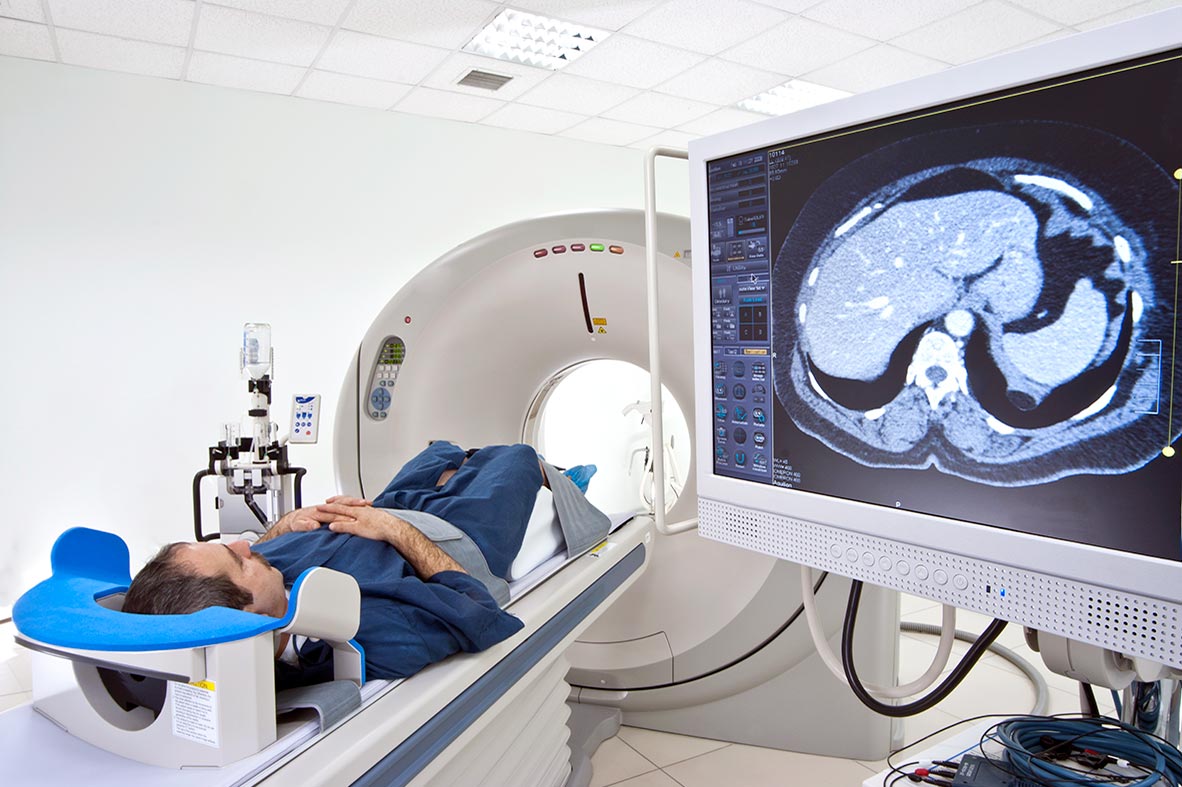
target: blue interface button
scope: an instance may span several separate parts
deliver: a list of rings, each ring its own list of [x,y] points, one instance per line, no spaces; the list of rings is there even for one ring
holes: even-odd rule
[[[732,389],[732,394],[735,399],[741,400],[745,398],[747,393],[747,390],[745,386],[741,384],[736,384]]]
[[[756,424],[762,424],[766,423],[766,414],[764,410],[760,408],[755,408],[752,412],[752,418]]]
[[[715,396],[720,398],[725,397],[726,393],[726,386],[723,384],[716,385],[714,390]]]
[[[716,435],[720,440],[724,440],[727,436],[727,430],[725,426],[719,426],[716,430]]]
[[[720,460],[725,460],[726,456],[726,452],[724,448],[718,447],[716,450],[716,457]]]
[[[745,408],[740,406],[736,406],[734,410],[733,416],[736,421],[741,422],[745,422],[747,419],[747,412]]]
[[[736,465],[741,467],[746,465],[747,457],[746,453],[743,451],[737,451],[734,455],[734,460]]]
[[[726,407],[721,405],[717,405],[715,410],[715,414],[716,418],[720,419],[724,419],[728,416],[728,411]]]
[[[736,443],[740,445],[744,444],[747,439],[747,431],[740,427],[734,430],[733,437]]]
[[[744,361],[735,361],[732,366],[733,372],[736,377],[744,377],[746,370]]]
[[[764,446],[766,443],[766,434],[762,432],[755,432],[752,437],[753,441],[756,446]]]
[[[714,374],[721,376],[725,376],[725,364],[719,360],[714,363]]]
[[[765,472],[767,468],[767,460],[765,454],[756,454],[753,459],[753,469],[758,471]]]
[[[370,399],[371,405],[379,411],[387,409],[391,400],[390,394],[383,388],[376,388],[372,393]]]

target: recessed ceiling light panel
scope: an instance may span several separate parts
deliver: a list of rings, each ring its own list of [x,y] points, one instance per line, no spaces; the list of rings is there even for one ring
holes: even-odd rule
[[[505,8],[463,48],[464,51],[526,65],[556,70],[560,69],[579,57],[609,35],[607,31],[582,26],[546,17]]]
[[[850,93],[798,79],[794,79],[754,97],[738,102],[737,106],[742,109],[775,116],[783,115],[809,107],[814,106],[851,95]]]

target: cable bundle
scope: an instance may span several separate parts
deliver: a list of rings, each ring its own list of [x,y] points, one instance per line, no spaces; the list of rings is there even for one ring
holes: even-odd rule
[[[983,741],[992,740],[1004,748],[1004,761],[994,763],[1012,774],[1029,780],[1036,784],[1063,787],[1085,784],[1119,784],[1128,787],[1149,787],[1160,784],[1178,787],[1182,782],[1182,753],[1163,739],[1111,718],[1064,718],[1031,716],[1013,718],[997,725],[984,735]],[[1137,772],[1134,776],[1120,777],[1104,768],[1114,764],[1126,765]]]

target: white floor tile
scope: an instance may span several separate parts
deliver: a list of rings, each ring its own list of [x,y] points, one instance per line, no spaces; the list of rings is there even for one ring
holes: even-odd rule
[[[948,712],[940,707],[936,707],[922,713],[904,719],[904,743],[909,746],[924,741],[923,746],[929,746],[956,732],[955,728],[950,730],[946,729],[962,718]]]
[[[603,742],[592,759],[592,775],[590,787],[605,787],[656,770],[656,766],[638,753],[620,739],[613,737]]]
[[[957,688],[939,705],[942,709],[961,718],[993,713],[1019,715],[1031,712],[1036,696],[1034,688],[1027,679],[986,663],[977,665]]]
[[[11,708],[32,701],[32,692],[22,692],[20,693],[0,696],[0,712],[3,712]]]
[[[868,775],[868,770],[855,761],[802,754],[735,744],[668,767],[663,770],[684,787],[768,787],[775,785],[822,784],[835,787],[858,787]]]
[[[900,607],[902,618],[910,620],[916,613],[933,608],[940,610],[939,602],[905,593],[900,593]],[[939,614],[937,611],[937,623]]]
[[[700,738],[632,727],[622,726],[617,736],[654,764],[661,768],[731,745],[727,742]]]
[[[0,696],[5,696],[20,693],[25,690],[20,685],[16,677],[6,664],[0,664]]]
[[[620,782],[612,787],[680,787],[677,781],[662,771],[656,770],[649,773]]]
[[[20,691],[32,691],[31,662],[29,652],[23,648],[19,648],[19,652],[13,657],[4,662],[4,666],[6,666],[14,677],[18,685]]]

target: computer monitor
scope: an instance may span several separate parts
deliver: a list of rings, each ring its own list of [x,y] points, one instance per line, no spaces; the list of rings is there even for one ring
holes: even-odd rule
[[[697,466],[701,535],[1177,667],[1182,665],[1182,453],[1182,375],[1176,375],[1182,160],[1182,9],[1035,46],[690,143],[693,236]]]

